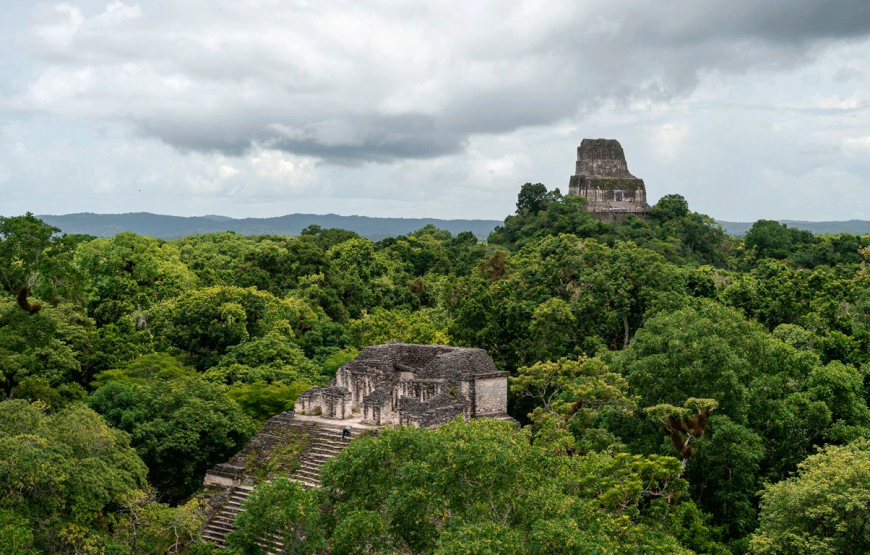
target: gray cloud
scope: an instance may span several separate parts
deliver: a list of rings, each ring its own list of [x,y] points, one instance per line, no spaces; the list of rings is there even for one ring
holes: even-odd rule
[[[32,15],[33,25],[22,39],[33,57],[43,64],[40,76],[11,98],[16,108],[69,116],[106,118],[134,123],[141,131],[183,151],[214,151],[238,157],[257,144],[342,164],[431,158],[460,152],[471,135],[508,133],[527,126],[547,125],[597,109],[605,102],[663,101],[692,91],[704,71],[743,71],[756,66],[790,67],[813,56],[817,45],[866,35],[870,29],[870,4],[863,0],[840,2],[809,0],[781,3],[746,1],[680,2],[554,2],[550,4],[481,2],[464,11],[452,3],[424,2],[417,11],[388,3],[317,5],[289,2],[144,2],[132,4],[40,6]]]
[[[68,0],[63,4],[15,4],[0,25],[0,213],[147,210],[180,214],[277,215],[294,211],[373,215],[501,218],[513,210],[517,187],[530,180],[565,189],[577,144],[584,137],[617,137],[625,147],[631,171],[646,180],[651,200],[665,193],[683,193],[697,210],[725,219],[870,217],[870,97],[865,86],[870,69],[867,2],[760,2],[730,1],[548,0],[451,2],[431,0],[315,3],[285,0]]]

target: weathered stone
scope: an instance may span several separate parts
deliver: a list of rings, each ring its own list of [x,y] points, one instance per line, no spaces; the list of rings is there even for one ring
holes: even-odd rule
[[[374,425],[414,425],[424,427],[438,426],[460,415],[466,420],[478,417],[507,417],[507,372],[499,372],[485,350],[436,345],[418,345],[390,343],[363,349],[357,358],[338,369],[335,379],[325,388],[314,388],[300,395],[296,402],[296,410],[308,414],[319,414],[327,418],[346,419],[361,413],[363,423]]]
[[[569,180],[569,194],[587,197],[589,202],[586,209],[594,214],[595,218],[602,221],[623,221],[630,213],[639,217],[648,217],[650,208],[647,202],[644,182],[631,174],[628,170],[624,152],[618,141],[605,139],[583,139],[577,151],[576,173]]]

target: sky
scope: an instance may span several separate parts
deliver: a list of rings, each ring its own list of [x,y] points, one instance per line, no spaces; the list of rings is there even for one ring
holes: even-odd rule
[[[622,143],[631,173],[645,181],[651,204],[666,194],[683,194],[692,209],[725,221],[870,219],[870,2],[864,0],[761,2],[757,0],[469,0],[465,1],[405,0],[179,0],[31,2],[5,2],[0,23],[0,211],[1,215],[142,212],[187,216],[215,214],[241,218],[301,213],[501,220],[513,211],[521,184],[539,182],[566,193],[582,138],[614,138]]]

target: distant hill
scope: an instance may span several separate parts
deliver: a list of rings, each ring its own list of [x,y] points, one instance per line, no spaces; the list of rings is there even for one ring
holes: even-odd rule
[[[339,228],[353,231],[364,237],[375,240],[406,234],[431,224],[440,229],[448,230],[455,235],[463,231],[471,231],[481,240],[485,240],[493,229],[504,222],[495,220],[449,220],[426,218],[381,218],[361,216],[294,214],[271,218],[252,218],[238,219],[217,215],[208,215],[200,217],[182,217],[143,213],[112,214],[81,213],[65,215],[39,215],[46,223],[58,227],[66,233],[84,234],[107,238],[123,231],[130,231],[142,235],[170,239],[199,234],[231,231],[245,235],[297,235],[308,225],[318,225],[324,228]],[[818,234],[831,233],[870,234],[870,221],[857,220],[818,222],[778,220],[790,227],[807,230]],[[745,235],[754,222],[736,222],[718,221],[728,235],[740,237]]]
[[[83,234],[101,237],[109,237],[121,232],[128,231],[147,236],[169,239],[198,234],[232,231],[244,235],[297,235],[309,225],[318,225],[325,229],[338,228],[353,231],[364,237],[375,240],[406,234],[431,224],[440,229],[447,230],[455,235],[464,231],[470,231],[481,240],[485,240],[491,231],[504,222],[492,220],[451,220],[408,218],[377,218],[361,216],[294,214],[271,218],[255,218],[235,219],[223,216],[183,217],[153,214],[144,213],[106,214],[83,213],[64,215],[40,215],[41,220],[69,234]]]
[[[857,235],[865,235],[870,234],[870,221],[857,220],[841,221],[815,222],[787,220],[779,220],[779,223],[787,225],[788,227],[811,231],[816,234],[828,234],[847,233]],[[735,222],[717,221],[724,229],[728,235],[740,237],[745,235],[752,226],[754,222]]]

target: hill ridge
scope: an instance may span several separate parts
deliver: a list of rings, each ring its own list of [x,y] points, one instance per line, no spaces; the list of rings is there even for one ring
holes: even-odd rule
[[[81,212],[67,215],[38,215],[47,224],[60,228],[63,232],[108,237],[126,231],[166,239],[173,239],[190,235],[230,231],[246,235],[297,235],[309,225],[318,225],[324,228],[340,228],[355,232],[364,237],[375,240],[407,234],[430,224],[449,231],[455,235],[464,231],[470,231],[483,241],[495,227],[504,222],[495,220],[442,219],[432,218],[385,218],[355,215],[345,216],[334,214],[304,214],[298,213],[266,218],[234,218],[216,215],[198,216],[178,216],[139,212],[104,214]]]
[[[340,228],[353,231],[372,240],[407,234],[430,224],[449,231],[455,235],[463,231],[470,231],[481,240],[485,240],[491,231],[503,222],[499,220],[441,219],[435,218],[390,218],[355,215],[297,213],[265,218],[235,218],[220,215],[186,216],[165,215],[148,212],[134,212],[103,214],[91,212],[80,212],[66,215],[39,215],[42,220],[66,232],[106,237],[125,231],[165,239],[173,239],[191,235],[229,231],[247,235],[297,235],[308,225],[319,225],[324,228]],[[870,234],[870,221],[853,219],[840,221],[776,220],[790,227],[807,230],[817,234],[832,233]],[[755,222],[734,222],[717,220],[728,235],[743,237]]]

